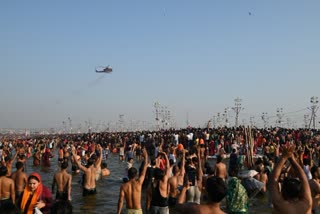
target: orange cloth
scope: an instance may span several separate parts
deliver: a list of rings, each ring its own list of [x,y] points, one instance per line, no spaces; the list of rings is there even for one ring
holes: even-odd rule
[[[33,173],[29,175],[29,177],[32,176],[36,177],[39,181],[40,182],[37,188],[32,197],[31,202],[28,208],[27,214],[33,214],[34,208],[34,207],[38,201],[39,198],[41,193],[42,193],[42,188],[43,188],[40,175],[37,173]],[[21,209],[23,213],[24,211],[25,207],[28,200],[32,192],[28,185],[27,185],[24,190],[21,202]]]

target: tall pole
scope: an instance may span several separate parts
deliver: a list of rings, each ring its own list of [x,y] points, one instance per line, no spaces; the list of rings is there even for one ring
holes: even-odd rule
[[[313,129],[317,128],[316,127],[316,121],[315,123],[316,115],[316,111],[317,111],[319,107],[318,106],[318,97],[313,96],[313,97],[310,98],[310,101],[312,105],[311,104],[311,108],[310,106],[312,112],[309,125],[309,129],[310,129],[312,121],[313,121]]]
[[[221,127],[221,118],[220,113],[217,113],[217,126],[220,127]]]
[[[213,128],[216,128],[216,116],[213,116],[212,121]]]
[[[124,132],[124,114],[119,114],[119,130],[122,132]]]
[[[267,128],[268,124],[268,113],[266,112],[262,112],[262,116],[261,117],[263,121],[264,125],[264,128]]]
[[[225,108],[224,111],[223,117],[224,115],[225,126],[228,127],[229,125],[229,113],[228,115],[229,108]]]
[[[283,123],[282,119],[284,115],[283,112],[283,108],[277,108],[277,115],[276,113],[277,119],[278,117],[277,124],[280,125],[278,126],[282,128],[282,121]]]
[[[159,102],[155,102],[154,104],[155,112],[156,128],[156,130],[159,130],[160,128],[160,124],[159,126],[160,120],[160,108],[161,106]]]
[[[304,117],[304,128],[306,128],[307,130],[308,126],[309,115],[305,114]]]
[[[66,122],[64,121],[62,121],[63,127],[63,133],[66,134],[66,130],[67,126],[66,128]]]
[[[238,127],[239,125],[239,117],[240,111],[244,109],[244,108],[241,107],[241,105],[242,99],[238,97],[233,101],[235,102],[235,106],[232,108],[235,112],[236,113],[235,118],[235,126]]]
[[[187,111],[186,116],[186,122],[187,128],[188,128],[190,124],[189,121],[189,113]]]
[[[70,135],[72,132],[72,121],[70,117],[68,117],[69,125],[70,131]]]
[[[254,116],[250,116],[250,123],[251,127],[254,127],[255,125],[255,117]]]

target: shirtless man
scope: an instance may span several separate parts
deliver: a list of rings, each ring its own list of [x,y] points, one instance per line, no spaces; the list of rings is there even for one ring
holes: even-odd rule
[[[61,164],[62,163],[64,159],[63,159],[64,157],[64,153],[63,146],[60,146],[58,153],[58,162]]]
[[[12,170],[12,165],[14,162],[18,154],[17,150],[16,152],[12,159],[11,160],[9,156],[6,156],[4,160],[5,160],[4,166],[6,166],[7,170],[7,175],[5,176],[11,176]]]
[[[98,170],[97,169],[94,165],[94,160],[91,158],[88,159],[86,167],[82,165],[81,166],[80,160],[77,159],[77,155],[76,150],[74,146],[72,146],[72,152],[76,165],[77,163],[78,168],[84,172],[83,193],[83,196],[92,195],[97,193],[96,188],[96,182],[95,177],[97,173]]]
[[[16,165],[16,169],[17,169],[11,176],[12,179],[14,180],[15,186],[16,199],[19,199],[21,194],[22,194],[27,183],[27,175],[24,171],[24,164],[21,162],[17,162]]]
[[[67,172],[68,164],[68,162],[62,162],[61,166],[61,170],[54,175],[52,186],[52,193],[54,193],[55,184],[56,186],[57,184],[56,200],[65,200],[71,201],[71,191],[72,175]]]
[[[270,190],[272,193],[272,202],[274,206],[274,213],[287,214],[298,214],[302,213],[307,214],[311,214],[312,206],[312,200],[311,193],[306,175],[296,160],[293,154],[295,146],[287,145],[289,146],[283,147],[282,156],[277,164],[274,169],[270,179]],[[287,160],[289,160],[299,179],[299,180],[291,178],[286,178],[283,183],[282,188],[280,193],[278,182],[282,169]]]
[[[142,187],[146,172],[148,165],[148,156],[146,151],[145,149],[143,150],[144,164],[141,173],[138,179],[136,179],[137,174],[137,170],[133,167],[131,167],[128,171],[128,173],[129,181],[123,184],[120,188],[120,192],[119,196],[117,213],[120,214],[122,209],[124,199],[125,197],[126,202],[126,206],[128,213],[133,214],[142,214],[141,197],[141,195]]]
[[[217,157],[217,161],[215,166],[214,168],[214,172],[215,176],[222,178],[224,180],[226,180],[227,176],[227,169],[225,164],[223,163],[222,162],[222,156],[218,155]]]
[[[101,165],[101,177],[105,177],[110,175],[111,173],[109,169],[107,167],[107,163],[103,162]]]
[[[40,165],[41,157],[41,151],[40,151],[37,149],[35,149],[35,151],[33,155],[33,165],[35,166],[39,166]]]
[[[176,203],[178,194],[179,194],[182,189],[183,185],[184,178],[185,172],[185,150],[183,150],[181,165],[180,166],[176,165],[174,165],[172,172],[173,172],[173,176],[169,178],[169,197],[168,204],[169,202],[169,207],[174,207]]]
[[[6,177],[8,171],[6,167],[5,166],[1,166],[0,169],[0,207],[2,203],[11,202],[11,200],[14,205],[15,203],[15,186],[14,181],[10,178]]]
[[[266,193],[267,189],[268,180],[268,176],[266,172],[266,170],[262,162],[261,164],[260,164],[256,167],[256,171],[259,173],[255,176],[255,180],[256,179],[261,182],[265,184],[263,188],[259,191],[262,193]]]
[[[313,179],[309,180],[309,184],[312,196],[313,203],[312,204],[312,213],[316,213],[316,211],[320,203],[320,167],[317,166],[313,166],[311,169],[312,178]]]

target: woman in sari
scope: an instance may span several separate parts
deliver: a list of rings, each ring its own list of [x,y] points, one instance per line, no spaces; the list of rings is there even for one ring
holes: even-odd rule
[[[234,168],[230,170],[229,171],[229,175],[231,178],[228,183],[227,192],[227,198],[226,196],[228,214],[245,214],[249,213],[248,208],[248,196],[246,190],[242,184],[241,185],[241,180],[237,178],[238,170],[238,168]]]
[[[19,206],[21,210],[21,213],[26,214],[31,214],[36,213],[36,210],[40,210],[44,214],[49,212],[51,208],[53,201],[52,195],[49,189],[42,184],[41,178],[39,174],[37,173],[33,173],[29,175],[28,179],[28,183],[23,192],[21,197],[19,201]]]

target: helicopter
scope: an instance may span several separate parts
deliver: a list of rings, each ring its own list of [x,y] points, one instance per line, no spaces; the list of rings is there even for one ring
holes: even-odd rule
[[[111,66],[109,65],[107,66],[99,66],[95,68],[95,72],[98,73],[111,73],[113,70]]]

